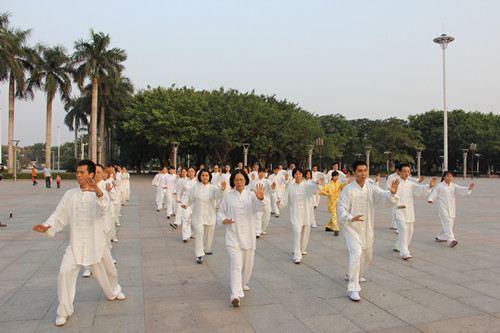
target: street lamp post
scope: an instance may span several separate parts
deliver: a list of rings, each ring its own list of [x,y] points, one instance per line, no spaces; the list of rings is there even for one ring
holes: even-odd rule
[[[463,179],[466,179],[467,175],[467,154],[469,150],[470,149],[461,149],[463,153]]]
[[[81,148],[81,160],[85,159],[84,158],[84,147],[89,144],[87,143],[83,143],[83,139],[82,137]]]
[[[390,154],[393,153],[389,151],[385,151],[384,154],[387,155],[387,173],[389,173],[390,161]]]
[[[443,159],[443,169],[448,170],[448,123],[446,86],[446,71],[445,52],[448,44],[455,40],[455,38],[451,36],[447,36],[446,34],[442,34],[441,36],[434,39],[433,41],[441,46],[443,53],[443,86],[444,116],[444,135],[443,144],[444,142],[443,148],[444,152]]]
[[[473,179],[474,175],[474,167],[473,169],[474,162],[473,164],[474,154],[475,156],[474,152],[477,151],[477,144],[473,143],[471,143],[469,148],[471,152],[471,179]]]
[[[174,156],[174,167],[177,173],[177,156],[178,148],[180,144],[179,142],[174,142],[170,143],[172,144]]]
[[[308,169],[311,170],[312,168],[312,157],[314,145],[307,145],[308,149],[308,155],[309,153],[308,162]]]
[[[359,161],[360,157],[364,154],[358,153],[356,154],[355,154],[358,158]]]
[[[243,143],[242,146],[243,144],[244,152],[244,166],[247,166],[247,161],[248,151],[250,144],[248,143]]]
[[[366,160],[368,172],[369,174],[370,166],[370,154],[372,147],[373,146],[367,146],[365,147],[366,151]]]
[[[475,155],[477,159],[477,178],[479,178],[479,158],[483,155],[481,154],[477,153],[479,154],[475,154]]]
[[[14,164],[13,173],[13,181],[16,182],[17,180],[17,150],[20,140],[11,140],[11,144],[13,145],[13,162],[14,160],[13,166]]]
[[[319,169],[322,170],[322,166],[321,159],[322,158],[321,153],[321,147],[323,146],[324,142],[322,138],[317,138],[316,141],[316,145],[318,146],[319,154]]]
[[[345,157],[341,154],[337,157],[339,157],[339,170],[342,170],[342,163],[341,165],[342,161],[341,163],[342,157]]]
[[[417,149],[416,147],[417,153],[417,159],[418,173],[418,177],[420,180],[421,174],[421,153],[423,149],[424,148],[419,147]]]

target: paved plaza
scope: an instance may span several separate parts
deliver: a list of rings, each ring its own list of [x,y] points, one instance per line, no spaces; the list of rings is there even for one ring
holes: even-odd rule
[[[180,230],[170,228],[165,212],[157,213],[154,204],[155,190],[151,185],[152,176],[131,175],[131,201],[122,211],[121,226],[118,230],[119,241],[112,250],[117,263],[119,280],[127,299],[123,301],[107,301],[95,278],[78,278],[74,313],[63,327],[55,327],[57,300],[57,273],[69,236],[67,228],[52,239],[31,230],[33,225],[44,222],[54,209],[65,191],[77,185],[76,181],[63,180],[61,189],[46,189],[43,184],[33,187],[30,181],[14,182],[7,180],[0,181],[0,220],[9,226],[0,230],[0,333],[49,332],[287,332],[500,332],[500,179],[478,179],[472,197],[458,197],[455,234],[459,244],[454,249],[433,240],[440,228],[436,204],[428,205],[425,198],[416,199],[416,215],[415,232],[410,248],[413,259],[405,262],[392,249],[398,235],[389,229],[391,209],[379,207],[376,216],[374,257],[366,275],[367,281],[362,284],[361,301],[356,304],[347,298],[345,276],[348,259],[344,238],[323,231],[329,216],[324,196],[316,213],[318,228],[311,231],[308,253],[299,266],[292,262],[292,233],[287,207],[279,218],[272,216],[267,235],[258,240],[253,275],[239,309],[230,305],[230,284],[229,259],[225,249],[224,228],[217,227],[214,242],[214,255],[205,257],[203,265],[195,263],[194,242],[183,243]],[[455,183],[469,185],[470,181],[455,177]]]

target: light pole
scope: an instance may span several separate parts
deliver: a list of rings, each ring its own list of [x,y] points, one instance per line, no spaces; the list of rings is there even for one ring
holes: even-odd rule
[[[364,154],[358,153],[354,155],[356,155],[359,161],[360,157]]]
[[[483,155],[481,154],[477,153],[479,154],[475,154],[475,155],[477,159],[477,178],[479,178],[479,158]]]
[[[2,128],[1,124],[2,116],[2,110],[3,110],[1,106],[0,108],[0,165],[2,165],[2,146],[1,142],[2,136]]]
[[[369,174],[370,166],[370,154],[372,147],[373,146],[367,146],[365,147],[366,151],[366,160],[368,172]]]
[[[312,157],[314,145],[307,145],[308,149],[309,156],[308,159],[308,169],[311,170],[312,168]]]
[[[14,163],[13,174],[13,181],[16,182],[17,180],[17,150],[20,140],[11,140],[11,144],[13,145],[13,159]]]
[[[477,151],[477,144],[473,143],[471,143],[469,148],[471,152],[471,178],[472,180],[474,175],[473,162],[474,156],[474,152]]]
[[[60,171],[60,126],[57,126],[58,132],[58,150],[57,165],[57,169],[59,173]]]
[[[446,83],[446,71],[445,52],[448,44],[455,40],[455,38],[451,36],[447,36],[446,34],[442,34],[441,36],[434,39],[433,41],[441,46],[443,53],[443,89],[444,111],[444,137],[443,144],[444,142],[443,148],[444,152],[443,159],[443,169],[448,170],[448,116],[447,112]]]
[[[323,146],[324,142],[322,138],[317,138],[316,141],[316,145],[318,146],[319,154],[319,169],[322,170],[321,159],[322,155],[321,157],[321,147]]]
[[[342,169],[341,161],[342,157],[345,157],[341,154],[337,157],[339,157],[339,170],[343,170]]]
[[[243,143],[242,146],[243,144],[244,154],[244,166],[247,166],[247,161],[248,151],[250,144],[248,143]]]
[[[177,173],[177,156],[178,148],[180,144],[179,142],[174,142],[170,143],[172,144],[174,156],[174,167]]]
[[[418,173],[418,177],[420,180],[421,174],[421,153],[423,149],[424,148],[419,147],[415,149],[417,150],[417,153]]]
[[[84,147],[89,144],[87,143],[83,143],[83,139],[82,137],[81,148],[81,160],[85,159],[84,158]]]
[[[389,151],[385,151],[384,154],[387,155],[387,172],[389,175],[390,159],[390,154],[393,153]]]
[[[441,165],[442,173],[445,171],[444,166],[444,156],[442,155],[438,156],[442,159]]]
[[[463,179],[466,179],[467,175],[467,154],[469,150],[470,149],[461,149],[463,153],[463,169],[464,167],[463,174]]]

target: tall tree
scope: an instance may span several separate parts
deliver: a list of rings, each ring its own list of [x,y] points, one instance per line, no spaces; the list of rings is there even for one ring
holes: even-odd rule
[[[72,84],[71,79],[71,75],[73,72],[72,63],[70,57],[68,56],[64,47],[60,46],[49,47],[39,46],[41,54],[40,59],[36,64],[32,72],[32,76],[28,80],[27,90],[32,92],[34,88],[42,90],[45,93],[47,101],[46,108],[46,132],[45,163],[47,167],[51,168],[51,136],[52,114],[52,106],[56,93],[59,92],[61,100],[67,105],[69,105]]]
[[[24,30],[17,28],[13,28],[9,26],[10,13],[4,13],[0,15],[0,81],[9,81],[9,110],[8,153],[8,171],[12,172],[14,167],[13,154],[14,126],[14,105],[15,97],[22,98],[28,97],[25,88],[25,78],[26,72],[32,70],[35,52],[26,44],[31,33],[31,29]]]
[[[73,98],[71,99],[70,106],[67,110],[67,113],[64,119],[65,124],[67,125],[70,130],[75,132],[74,151],[74,156],[76,160],[78,156],[77,151],[78,138],[78,134],[81,129],[88,126],[88,116],[90,113],[91,96],[83,96],[85,97]]]
[[[124,67],[121,63],[126,60],[127,56],[124,50],[117,48],[109,49],[111,39],[108,33],[106,36],[103,32],[95,33],[93,29],[90,30],[90,39],[86,41],[81,39],[75,42],[74,46],[75,50],[73,57],[77,64],[75,72],[75,79],[82,90],[84,79],[89,78],[92,82],[91,128],[91,159],[97,162],[97,118],[98,96],[98,86],[99,78],[106,75],[117,75],[122,71]]]

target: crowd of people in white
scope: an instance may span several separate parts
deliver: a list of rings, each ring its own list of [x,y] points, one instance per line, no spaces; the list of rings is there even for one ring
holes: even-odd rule
[[[330,171],[321,172],[316,165],[309,171],[291,164],[286,170],[279,164],[272,168],[272,172],[255,163],[251,169],[240,162],[233,172],[229,164],[224,165],[222,173],[217,165],[209,169],[201,165],[197,171],[194,167],[187,168],[163,167],[155,176],[152,183],[156,190],[155,209],[160,213],[166,213],[166,219],[172,228],[181,230],[181,240],[186,243],[193,239],[196,263],[203,264],[205,255],[213,255],[212,244],[216,224],[223,225],[226,231],[226,248],[230,258],[231,278],[231,305],[238,307],[245,291],[251,290],[248,285],[252,272],[257,239],[266,236],[271,216],[280,217],[280,210],[288,206],[293,234],[293,262],[300,265],[306,252],[311,228],[317,228],[314,211],[319,206],[320,196],[327,196],[331,218],[324,230],[338,236],[341,229],[349,254],[348,271],[346,275],[348,297],[354,301],[359,301],[360,282],[367,281],[363,276],[372,258],[374,234],[374,205],[380,203],[393,208],[391,228],[396,230],[398,237],[393,249],[406,261],[412,258],[409,250],[415,221],[414,196],[426,196],[429,204],[437,200],[442,228],[434,241],[447,242],[452,248],[458,244],[452,232],[456,214],[455,196],[471,194],[474,184],[464,187],[452,183],[453,173],[445,172],[440,184],[434,176],[429,184],[423,185],[424,177],[417,179],[410,176],[410,165],[404,164],[397,166],[396,173],[388,176],[385,188],[379,186],[379,176],[370,179],[366,162],[358,161],[353,164],[353,176],[338,169],[338,163],[334,163]],[[66,226],[70,225],[70,241],[62,260],[58,277],[58,301],[56,325],[64,325],[73,312],[76,282],[80,268],[84,267],[83,277],[94,275],[109,300],[124,300],[125,296],[118,282],[116,263],[111,254],[112,246],[118,242],[116,227],[120,226],[121,209],[130,199],[130,176],[126,169],[118,166],[105,168],[88,160],[78,162],[77,173],[78,187],[66,192],[52,215],[42,224],[34,225],[33,230],[52,236]]]

